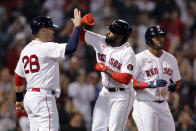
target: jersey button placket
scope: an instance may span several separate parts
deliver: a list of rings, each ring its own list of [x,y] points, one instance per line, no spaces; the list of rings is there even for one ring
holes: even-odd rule
[[[158,72],[159,70],[158,77],[159,79],[163,79],[163,70],[162,63],[161,59],[158,59],[157,64],[158,62],[158,70],[159,68]],[[159,94],[159,99],[160,101],[162,97],[161,94],[161,88],[158,88]]]
[[[106,64],[108,64],[108,67],[111,68],[110,64],[111,54],[112,56],[111,52],[112,53],[111,47],[109,47],[107,48],[107,52],[110,52],[108,53],[107,54],[108,60],[106,57]],[[109,88],[110,80],[111,79],[109,75],[108,76],[108,86]]]

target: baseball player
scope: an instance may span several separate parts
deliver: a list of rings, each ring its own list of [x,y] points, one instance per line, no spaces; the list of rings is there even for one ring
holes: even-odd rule
[[[32,34],[35,35],[35,40],[32,40],[22,51],[17,65],[15,71],[15,79],[16,101],[16,110],[23,110],[23,92],[24,78],[27,82],[27,92],[24,98],[24,107],[28,115],[28,118],[30,122],[30,131],[58,131],[59,124],[57,107],[56,106],[55,97],[59,97],[60,93],[59,78],[59,66],[58,61],[63,58],[67,55],[73,53],[77,48],[81,27],[80,29],[81,21],[81,14],[78,9],[74,9],[74,18],[72,19],[74,26],[74,30],[73,34],[68,43],[59,44],[52,42],[54,31],[58,28],[53,23],[50,17],[42,16],[35,18],[31,23]]]
[[[132,114],[138,129],[138,131],[175,131],[174,121],[167,102],[169,91],[173,92],[177,91],[180,85],[181,76],[180,75],[176,58],[172,55],[168,53],[163,50],[166,33],[161,26],[157,25],[158,26],[152,26],[148,28],[145,34],[145,39],[149,49],[143,51],[136,55],[136,72],[134,75],[135,81],[133,81],[133,85],[136,90],[136,99],[134,103],[133,112]],[[162,79],[166,80],[168,84],[164,87],[160,88],[152,89],[147,88],[142,90],[137,90],[138,86],[137,81],[143,81],[147,82],[156,80],[157,79]]]
[[[115,20],[112,24],[108,26],[109,32],[104,36],[88,31],[82,31],[81,36],[81,40],[85,40],[86,43],[94,48],[96,52],[96,57],[98,62],[95,66],[95,70],[100,71],[102,76],[102,81],[103,87],[96,102],[93,113],[93,118],[92,131],[105,131],[109,128],[110,131],[123,131],[125,127],[134,99],[134,92],[133,88],[129,88],[130,86],[129,84],[136,67],[135,66],[136,61],[134,52],[130,45],[127,41],[132,31],[131,26],[126,22],[122,20]],[[88,15],[81,18],[84,19],[86,17],[87,21],[93,21],[90,15]]]

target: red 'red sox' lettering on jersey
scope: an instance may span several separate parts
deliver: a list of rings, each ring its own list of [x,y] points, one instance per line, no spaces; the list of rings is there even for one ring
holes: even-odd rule
[[[118,60],[116,60],[113,58],[111,58],[109,62],[110,64],[111,65],[116,68],[120,70],[122,65],[119,61],[118,63]]]
[[[167,74],[170,76],[172,75],[173,71],[172,69],[168,68],[164,68],[164,72],[162,73]]]
[[[106,60],[106,55],[104,54],[98,53],[98,59],[101,61],[105,62]]]
[[[156,68],[152,68],[154,69],[146,70],[145,72],[147,76],[148,77],[152,76],[156,74],[158,74],[158,69]]]
[[[122,65],[119,61],[114,59],[115,58],[111,58],[109,61],[110,65],[111,65],[116,68],[120,70]],[[106,60],[106,55],[105,54],[97,53],[98,55],[98,59],[103,62],[107,61]]]
[[[149,77],[150,77],[159,73],[157,68],[152,68],[154,69],[146,70],[145,69],[146,76]],[[163,71],[164,74],[168,74],[170,77],[172,75],[173,71],[172,69],[168,68],[164,68]]]

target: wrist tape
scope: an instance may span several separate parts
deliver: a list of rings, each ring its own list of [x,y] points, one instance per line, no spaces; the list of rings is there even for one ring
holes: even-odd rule
[[[16,92],[16,101],[18,102],[22,102],[23,100],[23,92]]]

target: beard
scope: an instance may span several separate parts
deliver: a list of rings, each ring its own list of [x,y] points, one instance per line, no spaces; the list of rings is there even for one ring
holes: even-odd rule
[[[113,38],[109,37],[108,36],[107,34],[105,40],[105,41],[107,45],[111,46],[112,45],[115,43],[116,43],[117,40],[114,36]]]

